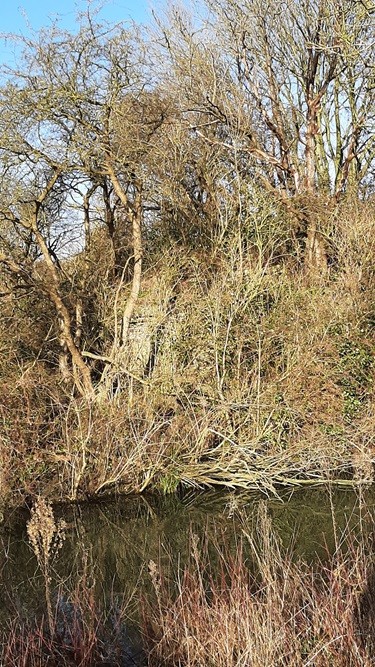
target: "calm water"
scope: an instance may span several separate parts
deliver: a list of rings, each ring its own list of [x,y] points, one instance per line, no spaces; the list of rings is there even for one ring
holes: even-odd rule
[[[309,561],[333,551],[339,538],[349,527],[358,534],[372,530],[372,521],[369,512],[375,506],[375,493],[368,490],[360,496],[352,491],[342,490],[329,491],[322,488],[284,493],[281,499],[266,499],[253,495],[207,493],[167,497],[118,498],[99,503],[90,503],[55,508],[55,517],[63,517],[67,523],[65,542],[53,564],[54,574],[52,586],[62,581],[69,582],[70,588],[85,572],[100,596],[112,601],[124,597],[129,601],[129,643],[137,644],[136,621],[139,608],[138,591],[149,587],[148,564],[151,560],[160,563],[175,573],[182,567],[189,554],[189,536],[193,533],[205,537],[213,544],[226,542],[234,550],[243,531],[252,533],[256,525],[260,502],[266,507],[273,529],[285,547],[293,545],[293,552]],[[0,601],[0,623],[4,624],[5,620],[17,610],[35,616],[41,609],[43,599],[43,581],[35,558],[27,540],[26,523],[29,517],[26,511],[16,513],[6,518],[0,529],[1,560]]]

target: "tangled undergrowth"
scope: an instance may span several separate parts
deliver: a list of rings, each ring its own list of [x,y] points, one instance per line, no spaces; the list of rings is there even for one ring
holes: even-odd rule
[[[1,365],[0,390],[0,494],[3,503],[19,503],[42,492],[54,498],[74,499],[115,489],[138,492],[150,487],[169,494],[181,485],[257,489],[273,494],[280,485],[335,482],[342,485],[373,482],[374,444],[374,298],[375,217],[371,203],[341,204],[341,215],[325,220],[332,259],[326,274],[314,274],[299,264],[295,246],[289,244],[280,255],[274,205],[265,198],[260,201],[258,215],[273,222],[262,230],[262,246],[254,245],[252,225],[242,230],[241,262],[236,233],[229,233],[210,251],[176,247],[173,258],[160,252],[144,275],[143,287],[132,325],[129,344],[115,370],[97,366],[97,396],[86,401],[61,382],[58,369],[44,358],[19,359],[21,340],[8,340],[8,362]],[[101,303],[102,355],[109,354],[110,333],[127,297],[127,285]],[[24,346],[29,334],[20,327],[18,333]],[[20,317],[15,310],[6,317]]]
[[[373,552],[369,553],[366,546],[349,535],[326,561],[308,565],[282,550],[271,529],[268,515],[261,510],[256,536],[245,533],[235,552],[216,546],[216,570],[212,565],[213,557],[204,545],[198,543],[196,536],[191,535],[191,559],[177,581],[171,582],[153,561],[148,568],[156,592],[153,601],[145,600],[143,624],[150,667],[200,667],[207,664],[218,667],[369,667],[373,664],[375,653],[374,634],[375,608]]]

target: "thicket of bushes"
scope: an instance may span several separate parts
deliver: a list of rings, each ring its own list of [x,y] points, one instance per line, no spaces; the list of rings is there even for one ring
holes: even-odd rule
[[[345,203],[330,242],[335,250],[335,260],[325,277],[313,275],[298,265],[295,254],[261,257],[250,242],[239,267],[237,239],[229,236],[223,247],[203,252],[182,247],[174,248],[174,254],[161,255],[145,274],[142,292],[133,317],[141,343],[134,339],[127,363],[129,374],[113,395],[87,402],[64,386],[53,363],[41,355],[21,356],[20,346],[43,345],[44,326],[23,332],[23,310],[13,309],[12,326],[4,340],[11,351],[2,369],[1,398],[2,495],[19,499],[43,491],[70,498],[120,485],[124,490],[141,490],[151,485],[169,493],[181,483],[196,485],[214,484],[250,488],[272,489],[273,484],[346,479],[372,481],[374,449],[374,362],[374,253],[370,243],[375,236],[373,206],[358,203],[356,212]],[[102,329],[111,329],[114,313],[109,289],[107,302],[101,304]],[[14,330],[20,338],[8,334]]]
[[[56,29],[27,42],[19,69],[8,73],[0,92],[0,261],[1,265],[0,362],[0,497],[16,503],[39,492],[71,499],[116,487],[137,492],[151,486],[171,493],[179,484],[258,488],[272,492],[277,484],[367,481],[373,480],[374,437],[375,215],[373,189],[371,50],[371,17],[363,3],[316,2],[308,9],[296,0],[282,16],[275,1],[266,16],[261,2],[245,3],[237,17],[238,4],[225,0],[208,5],[201,32],[195,30],[197,19],[175,8],[156,35],[145,38],[124,26],[109,28],[84,15],[77,36]]]

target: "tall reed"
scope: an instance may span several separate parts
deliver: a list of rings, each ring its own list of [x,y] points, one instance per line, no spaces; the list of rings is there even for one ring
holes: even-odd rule
[[[151,576],[156,592],[156,602],[145,601],[143,627],[149,654],[148,667],[200,667],[208,665],[215,667],[367,667],[374,664],[375,654],[371,631],[374,627],[375,589],[372,585],[371,565],[364,542],[356,542],[351,535],[327,561],[311,565],[293,559],[292,553],[283,551],[273,533],[265,512],[259,517],[258,534],[255,538],[245,533],[235,553],[226,546],[217,547],[216,559],[219,563],[218,573],[214,573],[209,563],[207,545],[199,545],[195,536],[191,536],[191,558],[177,582],[171,583],[153,564],[151,568]]]

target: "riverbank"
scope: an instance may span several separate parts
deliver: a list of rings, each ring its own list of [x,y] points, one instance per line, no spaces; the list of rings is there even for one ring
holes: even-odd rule
[[[18,67],[3,68],[0,89],[0,506],[19,505],[40,495],[55,500],[76,500],[116,491],[139,493],[148,489],[171,493],[182,487],[258,490],[271,495],[280,488],[314,483],[360,484],[374,481],[375,222],[373,129],[371,11],[358,2],[344,14],[334,1],[322,22],[321,9],[289,8],[281,14],[275,1],[265,23],[262,0],[254,0],[237,16],[237,6],[210,2],[201,14],[175,6],[156,19],[150,32],[126,22],[104,25],[84,7],[72,32],[58,24],[17,41]],[[320,48],[311,51],[311,29]],[[352,91],[355,78],[360,82],[360,91]]]
[[[42,345],[43,329],[27,329],[23,314],[9,304],[2,312],[2,340],[8,351],[0,366],[0,407],[2,426],[0,445],[0,497],[2,506],[19,504],[40,494],[55,500],[80,499],[118,490],[125,493],[156,489],[169,494],[179,487],[256,489],[273,494],[279,487],[326,483],[353,484],[373,482],[374,446],[374,328],[373,305],[375,298],[372,240],[375,236],[373,207],[357,202],[355,209],[344,202],[334,228],[327,217],[333,264],[323,276],[298,265],[297,245],[276,254],[274,247],[280,228],[265,228],[262,253],[255,252],[251,232],[239,265],[236,235],[227,237],[221,247],[199,251],[176,246],[172,263],[168,254],[159,254],[144,276],[142,291],[131,325],[132,336],[119,373],[98,381],[96,395],[85,400],[61,380],[59,369],[44,356],[30,350],[22,360],[20,345]],[[128,287],[122,284],[111,292],[101,316],[103,324],[110,332],[127,299]],[[15,319],[18,338],[5,332],[6,317]],[[103,339],[103,355],[110,342]]]

